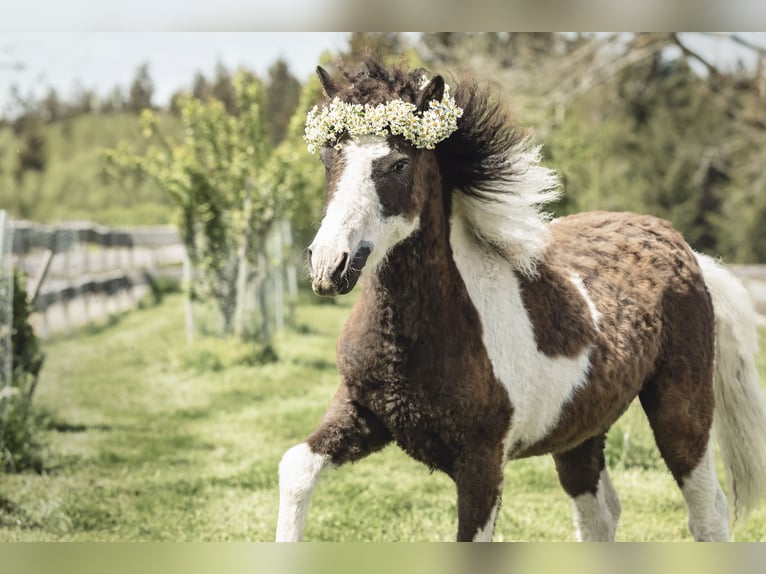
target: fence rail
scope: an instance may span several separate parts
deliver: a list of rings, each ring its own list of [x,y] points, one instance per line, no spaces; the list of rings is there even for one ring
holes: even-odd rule
[[[70,329],[133,306],[148,292],[152,283],[159,274],[180,277],[184,253],[184,248],[174,228],[167,226],[112,229],[86,222],[68,222],[54,227],[25,221],[13,221],[11,251],[15,266],[21,269],[29,279],[28,290],[38,315],[35,319],[35,328],[42,337],[53,332]]]
[[[72,242],[86,243],[108,248],[155,247],[181,244],[176,230],[171,226],[142,226],[125,229],[112,229],[87,222],[69,222],[51,226],[21,220],[13,222],[13,231],[12,252],[17,255],[25,255],[38,249],[67,250]]]

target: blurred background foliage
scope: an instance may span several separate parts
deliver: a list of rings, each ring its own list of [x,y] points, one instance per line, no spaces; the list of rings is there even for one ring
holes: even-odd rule
[[[597,209],[642,211],[670,219],[695,248],[738,262],[766,262],[766,91],[765,50],[733,34],[718,39],[742,45],[756,56],[757,65],[718,68],[688,45],[687,36],[670,33],[615,34],[505,33],[426,33],[419,35],[352,33],[344,50],[321,57],[329,67],[338,58],[351,62],[371,48],[389,60],[419,66],[457,78],[467,75],[492,84],[513,110],[520,126],[529,127],[545,146],[546,162],[560,172],[566,193],[554,210],[557,215]],[[259,173],[253,183],[271,203],[258,212],[265,215],[276,209],[291,222],[298,246],[307,244],[321,215],[324,181],[320,163],[307,153],[301,136],[306,111],[322,97],[315,78],[295,78],[285,60],[276,60],[263,78],[219,64],[211,77],[199,73],[166,102],[155,101],[149,63],[138,68],[132,83],[101,97],[84,88],[67,100],[51,89],[42,99],[27,99],[15,92],[15,115],[0,120],[0,204],[15,217],[43,221],[86,219],[109,225],[178,222],[178,196],[168,192],[166,183],[145,169],[121,170],[117,175],[102,158],[102,149],[122,149],[122,159],[156,156],[158,133],[168,142],[182,142],[188,127],[190,107],[217,106],[221,125],[240,114],[235,77],[246,77],[259,86],[261,127],[251,156],[243,155],[240,163]],[[152,137],[146,138],[148,116]]]

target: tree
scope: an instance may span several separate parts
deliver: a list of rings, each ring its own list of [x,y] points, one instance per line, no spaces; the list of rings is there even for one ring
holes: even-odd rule
[[[14,123],[14,129],[18,139],[16,158],[16,164],[14,168],[14,177],[16,184],[20,185],[25,175],[29,172],[36,172],[41,173],[45,171],[47,164],[47,144],[44,121],[38,112],[34,110],[30,110],[18,118]]]
[[[496,32],[488,33],[442,32],[440,33],[423,33],[421,47],[427,60],[432,63],[442,66],[456,65],[463,67],[474,59],[471,55],[492,60],[499,68],[509,68],[515,66],[526,66],[533,60],[549,57],[557,48],[561,37],[554,33],[542,33]]]
[[[101,102],[99,106],[99,111],[103,113],[112,113],[125,111],[126,99],[122,89],[120,86],[115,86],[105,97]]]
[[[290,120],[297,107],[301,90],[300,82],[293,76],[286,61],[280,58],[269,67],[266,94],[266,107],[271,146],[277,146],[285,136]]]
[[[212,90],[208,81],[202,73],[198,71],[195,75],[192,86],[192,96],[201,101],[208,101],[211,96]]]
[[[347,66],[352,66],[357,63],[369,53],[374,53],[381,57],[384,62],[402,64],[411,68],[423,67],[424,62],[419,53],[410,44],[407,38],[400,33],[394,32],[375,33],[367,32],[354,32],[349,35],[347,48],[338,54],[338,58]]]
[[[95,92],[78,83],[75,90],[74,99],[70,107],[71,115],[91,114],[97,107],[97,100]]]
[[[138,67],[135,76],[129,89],[127,104],[127,110],[137,113],[145,109],[151,109],[152,105],[152,98],[154,90],[154,85],[149,72],[149,64],[145,63]]]
[[[154,178],[176,203],[179,230],[193,267],[198,270],[198,278],[189,286],[192,294],[199,296],[211,295],[216,302],[221,316],[223,333],[233,333],[235,314],[244,297],[242,277],[257,259],[258,251],[268,230],[284,209],[284,199],[276,196],[266,177],[266,166],[271,154],[264,117],[264,91],[260,82],[244,73],[238,73],[233,82],[238,114],[228,113],[223,103],[213,98],[206,102],[191,97],[181,104],[181,117],[185,130],[180,143],[163,131],[158,115],[146,109],[141,117],[145,135],[153,142],[145,154],[138,155],[123,146],[105,153],[110,164],[139,170]]]
[[[236,92],[233,84],[231,75],[222,62],[218,61],[216,65],[215,73],[215,77],[210,90],[210,96],[222,102],[226,110],[230,114],[235,114],[237,111],[237,103]]]
[[[408,46],[406,42],[400,33],[394,32],[371,33],[369,32],[352,32],[349,38],[348,47],[345,59],[362,57],[368,51],[373,51],[385,57],[402,54]]]
[[[48,123],[56,122],[64,117],[65,113],[65,105],[60,99],[57,91],[53,87],[49,87],[45,96],[41,101],[39,105],[40,111],[44,121]]]

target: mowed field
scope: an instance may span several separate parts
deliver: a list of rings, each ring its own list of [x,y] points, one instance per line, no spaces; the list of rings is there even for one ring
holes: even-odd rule
[[[277,465],[283,452],[312,432],[338,386],[334,357],[335,342],[352,300],[340,299],[337,304],[320,304],[308,295],[297,309],[297,328],[279,334],[275,345],[280,361],[260,365],[247,344],[209,338],[185,342],[181,297],[169,295],[162,304],[131,312],[107,324],[46,342],[47,359],[35,400],[43,421],[44,473],[0,474],[0,541],[273,541],[278,505]],[[453,541],[456,530],[455,489],[446,475],[431,472],[392,446],[364,461],[327,473],[316,489],[305,535],[311,541]],[[635,403],[610,433],[606,453],[623,509],[617,540],[690,540],[682,497],[659,456],[640,407]],[[504,502],[497,522],[496,541],[568,541],[574,539],[570,502],[559,486],[550,456],[511,462],[506,468]],[[737,540],[766,541],[766,502],[736,532]],[[766,361],[762,352],[759,368],[766,382]]]

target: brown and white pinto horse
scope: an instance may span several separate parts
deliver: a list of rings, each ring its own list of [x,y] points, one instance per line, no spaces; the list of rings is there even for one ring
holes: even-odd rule
[[[458,501],[458,540],[491,540],[501,498],[504,464],[510,459],[551,453],[562,485],[572,500],[578,540],[613,540],[621,507],[605,466],[603,450],[607,431],[637,395],[650,421],[660,452],[684,495],[691,532],[696,540],[726,540],[729,535],[729,508],[714,471],[710,435],[713,418],[738,516],[754,506],[766,487],[766,408],[754,361],[757,343],[753,311],[745,290],[730,273],[706,256],[695,254],[669,223],[652,217],[622,213],[589,213],[551,220],[540,209],[557,195],[556,173],[539,165],[539,150],[513,127],[498,101],[472,82],[458,85],[454,98],[465,111],[456,131],[432,150],[415,148],[400,137],[345,138],[340,149],[328,146],[320,152],[329,180],[324,218],[308,253],[314,292],[324,295],[348,294],[362,275],[366,284],[337,342],[340,388],[315,433],[286,453],[280,464],[280,500],[277,540],[301,540],[312,491],[322,471],[367,456],[394,441],[414,458],[449,475],[456,482]],[[438,75],[421,89],[422,71],[408,72],[370,59],[338,80],[317,69],[327,95],[345,102],[379,104],[398,98],[426,110],[430,99],[441,100],[445,82]]]

